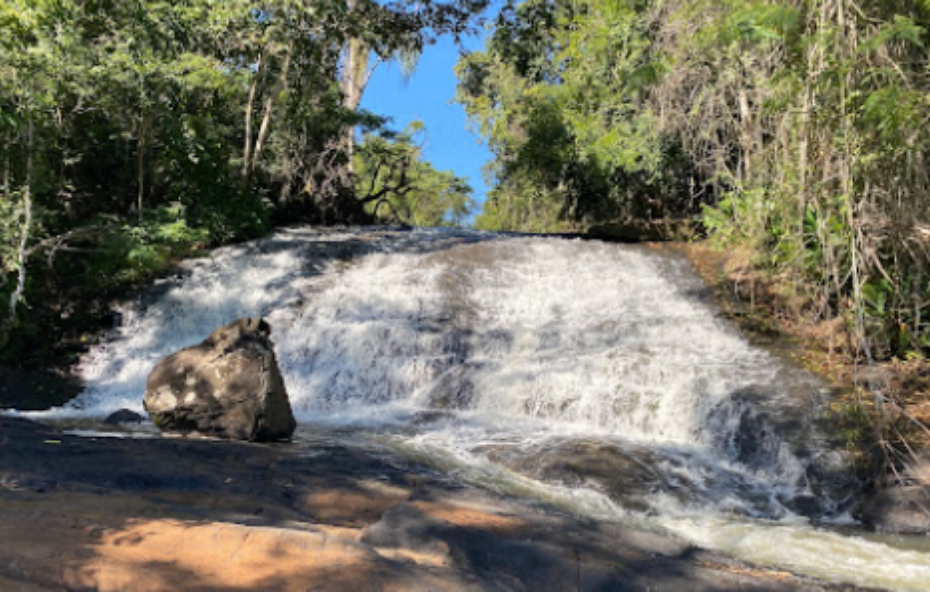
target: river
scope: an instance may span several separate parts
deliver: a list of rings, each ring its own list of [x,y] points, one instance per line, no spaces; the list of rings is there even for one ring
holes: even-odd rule
[[[632,245],[454,230],[395,231],[374,229],[325,230],[299,228],[282,230],[263,240],[216,250],[210,256],[189,261],[121,310],[121,325],[81,363],[86,392],[65,407],[40,414],[43,419],[94,426],[111,411],[124,408],[140,411],[146,376],[160,357],[203,340],[213,329],[241,317],[266,317],[298,422],[297,443],[311,448],[320,437],[393,452],[432,466],[453,478],[515,495],[540,499],[581,514],[670,532],[710,549],[829,580],[904,590],[925,590],[930,579],[930,548],[925,539],[873,536],[859,529],[852,515],[857,487],[841,444],[821,425],[828,385],[776,353],[751,344],[721,315],[684,259]]]

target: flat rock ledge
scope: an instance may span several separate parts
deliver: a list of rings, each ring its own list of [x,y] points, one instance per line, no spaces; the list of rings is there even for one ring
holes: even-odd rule
[[[316,446],[311,452],[292,446],[264,446],[215,440],[80,438],[20,419],[0,418],[0,589],[33,592],[56,590],[161,592],[166,591],[350,591],[593,590],[716,591],[857,590],[852,586],[829,585],[773,569],[748,565],[659,534],[569,516],[555,509],[452,483],[425,467],[343,446]]]

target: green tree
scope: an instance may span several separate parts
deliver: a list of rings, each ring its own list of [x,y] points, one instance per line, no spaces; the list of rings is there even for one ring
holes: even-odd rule
[[[478,223],[487,227],[534,230],[573,228],[604,220],[689,216],[703,207],[703,222],[715,240],[743,243],[756,251],[759,265],[793,279],[812,316],[846,319],[854,329],[860,354],[884,357],[930,350],[930,275],[930,201],[925,199],[930,179],[925,165],[930,145],[921,131],[930,114],[927,48],[930,7],[926,2],[823,0],[613,0],[528,0],[506,6],[484,51],[469,55],[459,63],[459,99],[497,156],[487,172],[494,183]]]
[[[484,51],[470,54],[457,65],[460,79],[458,99],[486,137],[497,158],[488,173],[495,182],[481,224],[527,230],[574,229],[595,222],[614,219],[649,219],[690,214],[694,208],[685,195],[694,178],[673,137],[658,133],[656,118],[646,101],[646,91],[668,67],[654,47],[651,14],[640,2],[526,1],[506,7]]]
[[[356,191],[360,199],[377,219],[392,222],[402,222],[421,227],[461,226],[474,208],[472,189],[465,180],[448,171],[438,171],[429,163],[422,159],[422,149],[415,139],[423,130],[421,122],[415,122],[402,134],[385,133],[366,135],[356,154]]]
[[[0,160],[0,311],[0,340],[33,336],[32,346],[42,345],[40,324],[57,322],[73,298],[86,298],[120,282],[135,281],[198,246],[256,236],[275,220],[338,222],[371,220],[351,178],[352,146],[345,143],[357,125],[372,131],[384,126],[381,117],[357,110],[363,86],[347,86],[372,53],[379,60],[425,47],[436,35],[462,35],[471,29],[484,0],[376,2],[372,0],[271,0],[257,4],[240,0],[11,0],[0,4]],[[29,322],[21,323],[24,302],[30,303]]]

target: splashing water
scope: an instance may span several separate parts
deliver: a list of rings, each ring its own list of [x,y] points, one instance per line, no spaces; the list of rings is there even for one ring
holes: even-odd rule
[[[394,232],[361,229],[325,232],[293,228],[258,242],[216,250],[210,258],[191,261],[123,311],[122,326],[82,362],[86,393],[51,416],[100,417],[121,407],[140,411],[146,376],[159,358],[204,339],[215,328],[242,316],[267,318],[295,413],[302,427],[339,425],[355,438],[366,437],[471,480],[516,493],[568,500],[566,505],[601,518],[648,520],[708,547],[830,579],[916,590],[930,579],[930,555],[813,529],[802,516],[841,521],[854,488],[843,456],[831,448],[816,424],[823,386],[816,378],[746,341],[720,319],[685,262],[641,248],[572,240],[433,230]],[[774,536],[792,542],[775,552],[764,542]],[[899,565],[891,576],[881,569],[878,558]]]

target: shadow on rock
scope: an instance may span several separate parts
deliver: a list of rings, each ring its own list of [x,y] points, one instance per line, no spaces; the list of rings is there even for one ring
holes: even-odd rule
[[[0,419],[0,587],[30,591],[55,590],[211,591],[228,590],[308,591],[419,590],[804,590],[847,589],[771,573],[695,549],[680,540],[611,523],[594,522],[567,515],[554,509],[451,482],[422,466],[344,446],[259,445],[239,442],[157,438],[149,439],[80,438],[20,419]]]

